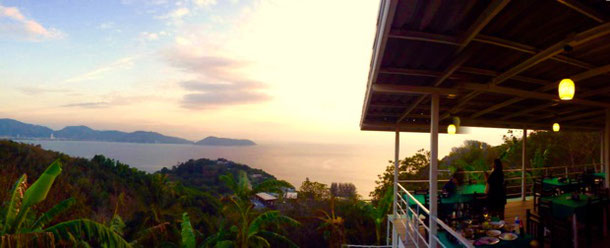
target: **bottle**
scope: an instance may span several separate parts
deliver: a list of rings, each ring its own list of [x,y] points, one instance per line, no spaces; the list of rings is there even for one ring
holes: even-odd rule
[[[514,232],[518,235],[520,235],[520,230],[522,226],[521,225],[521,221],[520,221],[518,216],[515,217],[515,223],[514,221],[515,227]]]

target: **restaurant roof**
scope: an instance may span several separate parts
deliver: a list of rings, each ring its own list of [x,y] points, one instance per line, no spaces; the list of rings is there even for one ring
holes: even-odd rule
[[[460,117],[462,126],[509,128],[550,129],[553,122],[560,122],[562,130],[602,130],[605,110],[610,107],[610,33],[610,3],[603,1],[544,0],[538,1],[518,1],[500,0],[496,1],[402,0],[382,0],[360,126],[362,130],[394,131],[398,123],[402,131],[430,132],[430,93],[440,93],[440,130],[452,122],[452,117]],[[572,101],[560,101],[557,92],[558,81],[566,77],[573,79],[576,85],[576,93]]]

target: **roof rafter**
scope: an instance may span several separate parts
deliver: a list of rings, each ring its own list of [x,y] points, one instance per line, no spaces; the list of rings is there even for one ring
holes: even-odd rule
[[[560,3],[586,16],[600,23],[604,23],[607,18],[602,14],[594,9],[583,4],[578,1],[574,0],[556,0]]]
[[[480,88],[483,90],[489,91],[495,86],[526,70],[539,63],[562,52],[566,45],[577,46],[599,37],[606,35],[610,33],[610,22],[597,26],[575,35],[571,35],[564,39],[552,45],[501,74],[491,80],[486,87]],[[443,114],[440,118],[442,120],[459,111],[468,101],[481,94],[481,90],[475,90],[462,98],[460,102],[449,111]],[[533,98],[537,98],[541,96],[524,90],[515,96],[526,96],[528,95]],[[575,99],[570,102],[575,102],[575,100],[582,103],[587,102],[587,100],[579,99]],[[503,92],[495,92],[499,94]]]
[[[511,1],[509,0],[497,0],[490,3],[488,6],[472,25],[468,29],[457,44],[458,48],[454,53],[455,60],[446,68],[442,75],[438,77],[438,78],[432,86],[437,87],[443,83],[448,78],[471,56],[467,53],[462,53],[465,48],[494,17]],[[426,97],[425,95],[419,97],[414,103],[409,106],[403,114],[397,121],[399,124],[415,107],[423,102]]]

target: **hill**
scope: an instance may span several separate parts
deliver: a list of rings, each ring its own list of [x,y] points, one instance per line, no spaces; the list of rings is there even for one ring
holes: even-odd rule
[[[0,119],[0,137],[6,137],[29,138],[49,138],[53,131],[53,130],[47,127],[36,125],[29,124],[10,119]]]
[[[180,219],[184,211],[188,212],[192,222],[199,231],[210,233],[217,229],[208,223],[211,217],[220,215],[220,197],[226,190],[219,186],[218,176],[222,173],[236,173],[240,170],[246,170],[255,182],[274,177],[261,170],[255,169],[223,159],[213,160],[203,159],[191,160],[169,169],[165,169],[158,173],[147,173],[103,156],[97,155],[91,159],[76,158],[57,152],[45,150],[38,146],[0,139],[0,189],[0,201],[7,201],[9,197],[9,190],[22,174],[27,173],[27,183],[31,184],[54,160],[59,159],[63,164],[61,172],[48,194],[47,200],[37,205],[36,211],[45,212],[62,200],[72,197],[77,201],[73,207],[59,216],[54,223],[70,219],[87,218],[103,223],[109,223],[115,212],[122,217],[126,225],[124,235],[127,240],[131,240],[143,230],[155,226],[170,223],[166,229],[171,230],[164,239],[175,243],[179,242],[179,236],[174,236],[181,227],[176,221]],[[146,247],[157,247],[158,243],[141,243]]]
[[[211,136],[209,136],[195,143],[196,145],[217,146],[248,146],[257,145],[253,141],[245,139],[236,139],[222,138]]]
[[[235,176],[240,171],[245,171],[254,185],[268,179],[275,179],[275,177],[260,169],[255,169],[246,165],[240,164],[221,158],[213,160],[203,158],[195,160],[192,159],[186,162],[178,164],[170,169],[164,168],[157,172],[163,174],[168,175],[170,179],[179,181],[186,186],[198,188],[205,191],[217,192],[221,194],[228,193],[228,188],[224,187],[224,184],[219,181],[219,175],[230,173]]]

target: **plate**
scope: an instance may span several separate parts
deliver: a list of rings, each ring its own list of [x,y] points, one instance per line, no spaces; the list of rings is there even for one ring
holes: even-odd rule
[[[487,236],[492,237],[496,237],[500,235],[501,233],[502,235],[502,232],[498,230],[488,230],[486,233]]]
[[[508,232],[511,232],[516,230],[520,227],[518,225],[514,224],[505,224],[504,229],[505,230]]]
[[[498,221],[494,221],[490,222],[489,223],[493,229],[498,229],[502,228],[505,224],[506,223],[502,220]]]
[[[507,233],[509,232],[500,234],[499,238],[503,240],[510,241],[517,239],[518,237],[517,235],[513,233]]]
[[[499,239],[494,237],[483,237],[475,241],[474,245],[494,245],[498,243],[499,243]]]

